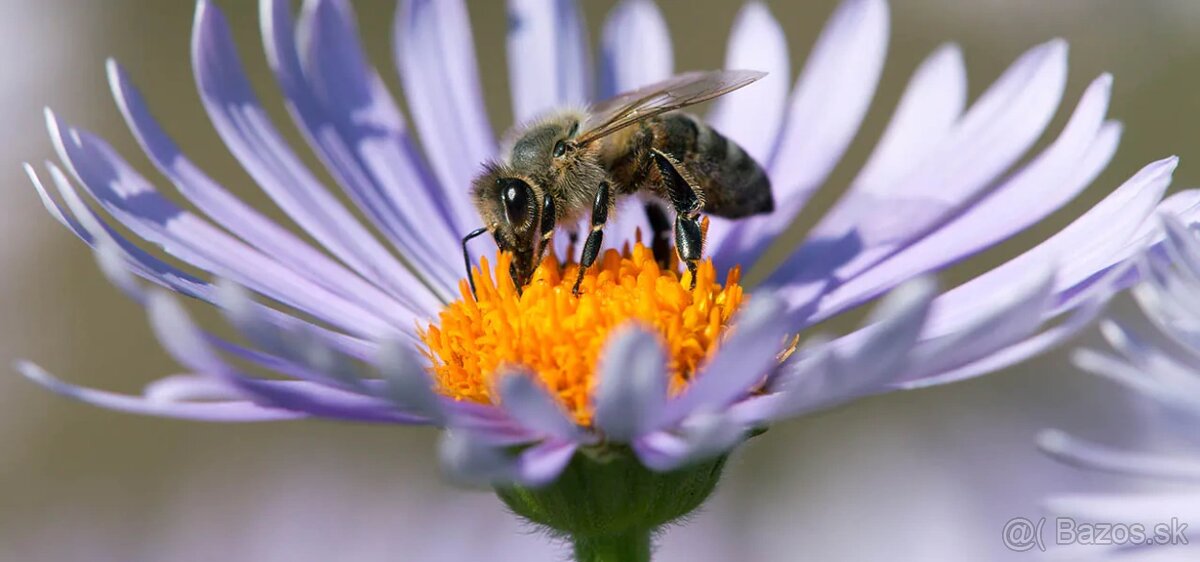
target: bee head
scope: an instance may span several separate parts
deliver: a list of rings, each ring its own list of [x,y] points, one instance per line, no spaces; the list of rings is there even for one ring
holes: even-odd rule
[[[475,180],[472,190],[472,197],[487,229],[492,235],[499,249],[513,254],[512,271],[513,279],[519,290],[527,283],[535,267],[534,258],[541,236],[542,208],[542,189],[529,178],[520,176],[501,166],[489,165],[483,174]]]

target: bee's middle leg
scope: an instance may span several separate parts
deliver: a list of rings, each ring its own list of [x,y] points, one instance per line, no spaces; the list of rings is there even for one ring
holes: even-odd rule
[[[656,148],[651,152],[669,195],[676,214],[674,228],[676,251],[681,261],[685,263],[691,275],[690,288],[694,289],[696,284],[697,262],[701,257],[703,245],[703,234],[699,218],[702,202],[696,191],[679,172],[671,158]]]
[[[598,256],[603,240],[603,228],[607,220],[608,211],[610,204],[610,189],[608,181],[601,181],[593,205],[591,216],[591,227],[585,242],[582,254],[577,278],[572,290],[574,295],[579,296],[580,287],[586,271],[594,262]]]
[[[661,205],[653,201],[649,201],[644,204],[645,211],[651,230],[651,248],[655,259],[665,270],[669,265],[669,254],[671,250],[671,233],[672,225]]]

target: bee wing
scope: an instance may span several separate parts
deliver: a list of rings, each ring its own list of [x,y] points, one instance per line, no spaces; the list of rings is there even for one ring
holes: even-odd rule
[[[619,95],[593,106],[592,113],[585,126],[585,130],[578,134],[576,142],[581,145],[594,141],[643,120],[668,112],[707,101],[741,88],[765,77],[766,72],[745,70],[720,70],[716,71],[696,71],[680,74],[657,83]]]

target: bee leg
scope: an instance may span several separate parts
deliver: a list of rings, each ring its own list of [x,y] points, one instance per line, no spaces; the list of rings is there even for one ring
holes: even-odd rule
[[[580,287],[586,271],[594,262],[598,256],[603,239],[603,228],[606,222],[609,207],[610,189],[607,181],[601,181],[593,205],[591,217],[591,229],[586,239],[580,263],[578,275],[572,291],[574,295],[579,296]]]
[[[471,269],[471,258],[467,246],[468,242],[474,238],[488,232],[487,228],[478,228],[462,238],[462,245],[466,275],[470,288],[473,297],[477,298],[476,288]]]
[[[545,254],[548,247],[552,245],[552,241],[557,218],[553,198],[547,193],[543,199],[543,205],[540,217],[540,240],[537,255],[533,267],[535,268],[539,266]]]
[[[703,233],[700,225],[699,216],[703,203],[696,191],[679,172],[671,158],[657,149],[652,149],[652,154],[671,200],[676,215],[674,227],[674,233],[676,249],[679,259],[685,263],[691,275],[690,289],[694,289],[696,284],[697,262],[702,257]]]
[[[669,256],[671,241],[671,223],[663,209],[658,203],[648,201],[645,205],[645,211],[651,230],[651,246],[655,260],[665,269],[669,264]]]

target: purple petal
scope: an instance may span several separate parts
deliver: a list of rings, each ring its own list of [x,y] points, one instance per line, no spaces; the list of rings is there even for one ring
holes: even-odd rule
[[[1044,502],[1044,509],[1051,514],[1062,517],[1071,517],[1081,521],[1098,521],[1103,522],[1124,521],[1147,522],[1173,520],[1186,522],[1195,521],[1200,518],[1200,493],[1179,491],[1153,493],[1139,492],[1122,494],[1062,495],[1052,497]],[[1134,556],[1108,559],[1119,561],[1156,562],[1180,562],[1194,558],[1194,551],[1187,546],[1179,549],[1147,546],[1152,552],[1139,552]],[[1098,546],[1088,545],[1089,552],[1095,552]]]
[[[744,441],[748,427],[737,422],[727,415],[712,413],[700,412],[690,416],[684,420],[677,433],[654,432],[640,438],[634,442],[634,451],[645,466],[657,471],[669,471],[727,453]]]
[[[674,73],[673,51],[668,29],[660,10],[652,0],[623,0],[609,14],[602,31],[602,45],[600,97],[606,98],[666,79]]]
[[[784,365],[780,384],[787,400],[772,417],[794,416],[837,405],[855,398],[878,391],[886,381],[909,365],[910,356],[927,319],[938,286],[931,278],[919,278],[891,292],[873,311],[865,327],[822,348],[818,346],[815,356],[800,354],[798,358]]]
[[[231,152],[258,184],[292,219],[341,260],[388,287],[393,294],[405,296],[435,310],[436,299],[426,294],[423,300],[412,275],[343,205],[324,188],[286,143],[253,93],[236,52],[228,25],[222,13],[207,0],[198,3],[192,38],[192,59],[197,86],[210,120]]]
[[[361,334],[398,334],[397,326],[413,325],[420,316],[394,302],[383,301],[371,308],[363,307],[306,280],[280,264],[183,209],[161,195],[105,143],[87,132],[63,127],[52,114],[47,113],[48,126],[57,151],[89,193],[111,214],[144,239],[163,246],[166,251],[186,262],[219,275],[228,277],[258,292],[322,318],[349,331]],[[380,313],[384,310],[395,321],[385,320]],[[76,211],[77,218],[84,213]]]
[[[916,380],[895,384],[896,389],[914,389],[956,382],[989,373],[998,371],[1021,362],[1057,347],[1079,334],[1084,329],[1090,327],[1103,310],[1113,292],[1107,292],[1102,297],[1092,299],[1072,310],[1067,319],[1026,339],[993,352],[979,359],[962,366]]]
[[[586,30],[577,0],[508,0],[508,57],[509,77],[513,98],[514,122],[527,122],[549,110],[567,106],[581,106],[592,99],[589,81],[591,73]]]
[[[734,141],[759,163],[765,165],[774,151],[782,124],[790,80],[790,65],[786,35],[764,2],[754,0],[745,4],[734,21],[725,61],[725,68],[767,71],[767,76],[751,86],[723,96],[716,101],[707,121],[727,137]]]
[[[288,100],[293,117],[328,168],[340,182],[357,206],[382,228],[424,277],[436,279],[451,295],[456,294],[458,267],[452,257],[464,226],[454,224],[447,200],[424,162],[390,93],[362,51],[352,10],[344,0],[310,0],[306,4],[296,32],[286,0],[262,0],[264,42],[275,74]],[[297,34],[303,43],[297,46]]]
[[[27,162],[22,164],[24,170],[34,186],[45,209],[54,219],[76,235],[87,244],[92,245],[95,241],[89,232],[52,197],[42,183],[34,167]]]
[[[767,164],[775,195],[776,207],[772,214],[736,224],[729,233],[729,243],[738,245],[721,251],[723,262],[733,259],[748,267],[765,251],[764,240],[771,239],[792,223],[794,216],[832,170],[855,135],[873,96],[886,54],[889,22],[888,8],[885,0],[845,0],[830,19],[813,49],[797,82],[775,153]]]
[[[212,402],[196,403],[159,401],[144,397],[125,395],[71,385],[54,377],[33,363],[21,361],[15,366],[23,375],[51,391],[73,399],[99,407],[128,413],[209,422],[246,422],[288,420],[306,417],[302,413],[266,407],[244,401],[232,402]]]
[[[244,398],[235,390],[220,381],[204,376],[192,374],[181,374],[167,376],[156,380],[147,385],[143,390],[143,397],[150,401],[157,402],[211,401],[240,401]]]
[[[568,440],[576,440],[582,437],[580,428],[564,411],[556,399],[550,395],[542,385],[534,380],[531,374],[523,372],[514,372],[500,376],[499,385],[499,392],[503,409],[517,422],[527,428],[545,435]]]
[[[1037,264],[1056,263],[1056,292],[1063,293],[1092,278],[1098,273],[1129,258],[1142,248],[1130,242],[1152,212],[1169,184],[1178,159],[1172,157],[1148,165],[1103,200],[1058,233],[1021,255],[947,292],[938,299],[939,307],[945,312],[935,322],[951,319],[951,311],[970,308],[971,304],[982,302],[1012,286],[1028,281],[1037,271]]]
[[[571,461],[578,446],[575,442],[567,440],[548,440],[523,451],[519,457],[515,472],[517,482],[530,487],[539,487],[549,484],[558,477]]]
[[[469,188],[478,164],[486,161],[496,154],[495,140],[483,103],[470,25],[464,3],[460,0],[403,0],[394,24],[395,53],[410,112],[416,125],[429,162],[442,185],[443,196],[450,202],[458,225],[473,225],[481,222],[468,197]]]
[[[790,65],[786,36],[766,5],[762,1],[754,0],[745,4],[735,19],[725,59],[725,68],[761,70],[767,72],[767,76],[754,85],[719,98],[708,117],[708,123],[738,145],[761,165],[765,167],[775,151],[784,119],[787,96],[790,83]],[[721,255],[720,251],[735,222],[717,217],[709,217],[711,222],[706,235],[705,245],[715,249],[713,253],[718,264],[723,268],[740,262]]]
[[[181,304],[166,292],[155,292],[150,295],[146,306],[152,325],[161,344],[177,361],[196,372],[211,376],[237,390],[250,400],[264,407],[284,409],[317,416],[365,422],[411,423],[425,423],[425,419],[398,413],[382,400],[371,396],[364,396],[309,382],[260,380],[240,375],[209,347],[209,338],[193,324]],[[271,367],[284,372],[296,373],[301,369],[277,360]]]
[[[1133,366],[1144,373],[1144,377],[1158,381],[1185,396],[1200,397],[1200,378],[1196,374],[1200,367],[1194,357],[1182,353],[1170,354],[1164,350],[1160,339],[1152,340],[1143,332],[1113,320],[1107,320],[1101,324],[1101,331],[1107,341],[1115,349]]]
[[[79,219],[62,215],[69,228],[77,229],[76,234],[97,252],[106,275],[138,302],[144,302],[144,291],[139,287],[132,287],[124,273],[115,269],[114,259],[119,257],[120,265],[132,272],[160,286],[215,305],[218,300],[213,286],[157,258],[134,244],[103,222],[79,197],[64,174],[54,164],[47,164],[57,189]],[[284,313],[256,303],[253,312],[271,324],[292,329],[302,325],[310,333],[319,337],[327,344],[354,357],[364,358],[367,343],[363,340],[317,326]],[[28,168],[31,179],[44,200],[53,203],[36,175]],[[54,203],[55,210],[61,214],[63,210]]]
[[[1187,481],[1200,481],[1200,457],[1178,454],[1165,455],[1135,452],[1115,449],[1096,443],[1076,438],[1058,430],[1044,430],[1037,438],[1039,448],[1059,461],[1073,466],[1123,475]]]
[[[462,484],[484,486],[514,482],[516,478],[516,462],[515,457],[502,448],[484,440],[479,439],[470,431],[451,429],[442,433],[439,445],[439,456],[443,468],[452,479]]]
[[[812,321],[817,321],[858,305],[884,292],[910,277],[939,269],[987,248],[1031,226],[1063,206],[1083,190],[1107,163],[1115,149],[1114,129],[1105,129],[1102,124],[1111,89],[1111,77],[1106,75],[1097,79],[1084,94],[1072,118],[1056,141],[1031,162],[955,219],[824,296]]]
[[[610,442],[627,443],[648,432],[658,428],[655,422],[666,404],[668,387],[667,358],[656,334],[637,325],[631,325],[611,336],[601,357],[600,378],[596,392],[594,425]]]
[[[1088,349],[1081,349],[1074,352],[1072,359],[1075,365],[1081,369],[1094,373],[1167,406],[1186,411],[1193,417],[1200,406],[1200,400],[1193,395],[1181,392],[1158,377],[1151,376],[1143,369],[1134,366],[1113,356]]]
[[[778,149],[770,163],[772,176],[777,182],[777,199],[782,205],[779,210],[792,215],[830,172],[854,136],[872,98],[886,55],[889,32],[888,6],[883,0],[846,0],[839,7],[826,26],[814,47],[797,82]]]
[[[961,50],[956,44],[946,44],[936,50],[925,59],[913,74],[884,132],[869,158],[856,177],[846,195],[830,213],[835,214],[847,213],[854,206],[855,194],[861,193],[881,198],[893,193],[893,184],[910,173],[936,149],[953,131],[963,112],[967,96],[967,78]]]
[[[170,179],[187,199],[225,228],[266,254],[272,256],[295,272],[345,297],[359,300],[363,303],[394,299],[332,260],[237,198],[215,182],[187,159],[151,116],[139,91],[130,83],[126,74],[116,62],[110,60],[108,66],[109,79],[116,100],[130,128],[146,153],[162,173]]]
[[[834,276],[844,280],[858,275],[892,254],[944,224],[1018,159],[1041,134],[1053,115],[1062,95],[1066,73],[1066,45],[1061,41],[1053,41],[1032,50],[1022,57],[982,96],[920,165],[879,192],[860,197],[853,207],[839,214],[830,214],[814,229],[809,241],[769,278],[772,284],[794,283]],[[851,255],[846,256],[842,246],[829,244],[830,240],[853,240]],[[798,290],[799,295],[811,295],[810,282],[808,290]]]
[[[385,396],[394,402],[402,410],[415,413],[428,418],[436,424],[444,423],[445,415],[442,408],[442,399],[434,390],[434,382],[408,346],[394,342],[383,342],[374,362],[386,383]]]
[[[732,332],[714,358],[696,374],[695,379],[681,395],[669,401],[659,422],[660,426],[672,425],[694,413],[704,411],[719,411],[749,391],[754,384],[763,380],[777,363],[777,354],[783,347],[784,339],[793,321],[778,298],[768,293],[755,295],[734,321]]]
[[[1042,324],[1044,312],[1050,308],[1055,280],[1050,267],[1046,266],[1030,281],[993,294],[986,300],[964,310],[955,310],[953,320],[947,320],[940,298],[936,300],[919,342],[910,351],[909,364],[897,378],[906,381],[919,379],[970,363],[1025,339]]]
[[[578,445],[570,441],[549,440],[536,444],[514,455],[507,447],[498,446],[472,432],[453,429],[443,433],[439,449],[442,465],[452,478],[464,484],[487,486],[517,484],[533,487],[545,485],[554,480],[569,463]]]

